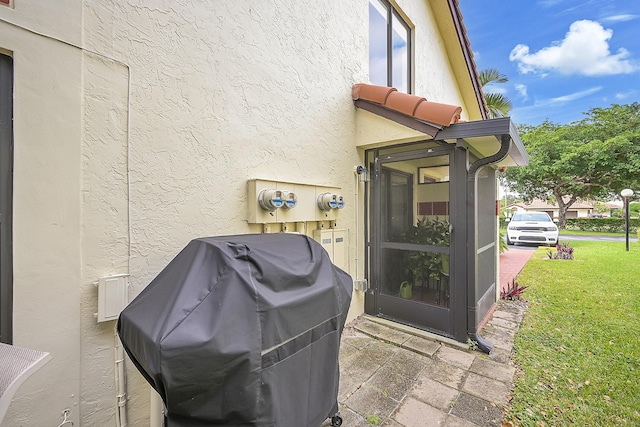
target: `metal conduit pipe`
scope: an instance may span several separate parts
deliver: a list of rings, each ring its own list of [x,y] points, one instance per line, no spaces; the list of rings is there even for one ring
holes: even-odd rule
[[[164,405],[161,396],[151,386],[150,391],[150,427],[165,427],[164,419],[165,421]]]
[[[477,293],[476,282],[478,270],[477,265],[478,234],[477,229],[478,206],[477,195],[477,178],[479,170],[483,167],[500,161],[506,158],[510,150],[511,139],[509,135],[502,135],[500,149],[493,155],[479,159],[470,165],[467,175],[467,193],[468,207],[472,208],[467,210],[467,227],[474,235],[472,243],[467,245],[467,279],[473,286],[468,287],[467,305],[468,309],[467,331],[470,338],[477,343],[479,349],[488,354],[493,349],[493,345],[479,334],[476,316]]]
[[[116,426],[121,427],[127,427],[127,413],[126,406],[127,398],[126,379],[124,361],[124,350],[116,330],[115,335],[115,373],[116,395]]]

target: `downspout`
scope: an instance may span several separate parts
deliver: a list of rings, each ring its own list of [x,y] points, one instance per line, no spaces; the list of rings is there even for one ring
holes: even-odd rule
[[[470,338],[477,343],[479,349],[488,354],[493,349],[493,345],[479,334],[476,316],[477,283],[476,282],[478,273],[477,266],[477,249],[478,244],[477,221],[478,214],[477,187],[477,178],[479,169],[483,167],[500,161],[506,158],[509,152],[511,139],[509,135],[502,135],[500,149],[495,154],[480,159],[471,164],[467,173],[467,208],[466,212],[467,218],[467,284],[468,288],[467,299],[467,332]]]

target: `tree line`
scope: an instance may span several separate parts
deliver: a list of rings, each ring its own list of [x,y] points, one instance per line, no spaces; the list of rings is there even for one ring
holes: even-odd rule
[[[567,210],[579,199],[602,200],[618,198],[622,189],[640,190],[640,104],[636,102],[630,104],[614,104],[607,108],[594,108],[585,113],[584,119],[568,124],[559,124],[547,120],[538,126],[518,125],[518,130],[530,158],[529,166],[510,168],[500,177],[504,184],[526,201],[541,199],[559,205],[559,228],[565,228]],[[507,83],[508,78],[496,69],[490,68],[479,71],[479,78],[484,92],[490,118],[507,116],[512,104],[506,96],[492,91],[493,84]]]
[[[584,119],[568,124],[557,124],[548,120],[537,126],[521,125],[518,129],[525,147],[530,157],[530,163],[527,167],[509,168],[506,172],[505,179],[510,189],[516,192],[525,200],[540,199],[555,202],[559,208],[559,226],[564,229],[567,210],[578,200],[601,200],[619,197],[620,191],[625,188],[638,189],[640,177],[640,104],[636,102],[631,104],[614,104],[607,108],[594,108],[588,111]]]

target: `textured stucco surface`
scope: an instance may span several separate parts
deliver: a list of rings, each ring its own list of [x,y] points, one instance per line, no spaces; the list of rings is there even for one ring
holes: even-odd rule
[[[366,23],[366,9],[355,6],[319,7],[313,2],[225,2],[214,8],[189,2],[173,2],[170,9],[105,1],[100,8],[86,8],[86,42],[92,49],[119,58],[131,67],[130,144],[131,274],[132,296],[139,292],[190,239],[206,235],[252,232],[246,221],[246,180],[257,177],[321,185],[353,186],[353,165],[359,163],[358,153],[349,142],[353,140],[353,107],[348,95],[352,84],[367,77],[366,54],[355,48],[366,42],[365,25],[352,26],[353,16]],[[146,388],[135,386],[141,382],[137,373],[129,371],[130,421],[142,425],[148,413]],[[353,209],[345,208],[342,227],[353,229]]]
[[[128,140],[128,67],[88,52],[83,55],[83,101],[82,174],[82,236],[83,248],[81,306],[81,355],[81,425],[115,425],[114,403],[116,394],[114,381],[115,375],[114,347],[115,341],[115,321],[98,323],[94,314],[97,310],[97,293],[94,283],[99,277],[128,273],[128,258],[129,234],[127,156]]]
[[[363,184],[357,184],[353,166],[362,164],[362,147],[356,147],[358,126],[351,96],[352,84],[368,81],[368,1],[217,1],[214,8],[208,3],[183,0],[163,2],[64,0],[64,7],[43,9],[49,16],[37,16],[37,9],[17,0],[15,11],[0,11],[0,24],[0,48],[13,52],[15,61],[15,187],[14,192],[15,344],[51,352],[53,360],[21,388],[2,427],[59,425],[63,409],[70,408],[75,425],[114,425],[116,396],[114,380],[114,322],[96,323],[97,291],[93,284],[99,277],[123,273],[131,274],[130,298],[135,297],[190,240],[197,237],[262,231],[262,225],[247,223],[247,180],[260,179],[340,188],[348,204],[337,217],[337,227],[349,231],[349,273],[363,278]],[[435,101],[463,105],[427,1],[403,0],[397,2],[415,28],[415,93]],[[148,426],[149,396],[147,384],[128,363],[128,425]],[[350,318],[363,312],[363,293],[355,291]],[[318,223],[308,223],[305,232],[311,236]],[[407,138],[399,129],[387,138]]]
[[[77,414],[80,392],[80,299],[82,246],[81,231],[81,106],[78,96],[82,89],[82,56],[80,51],[62,43],[53,43],[48,39],[0,22],[0,46],[14,57],[14,197],[13,234],[14,302],[13,306],[14,344],[48,352],[53,356],[52,360],[23,384],[2,425],[17,426],[59,424],[61,411],[69,407]],[[29,24],[37,17],[29,15]]]

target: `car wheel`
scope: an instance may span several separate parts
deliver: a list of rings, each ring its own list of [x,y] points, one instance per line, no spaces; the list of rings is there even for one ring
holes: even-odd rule
[[[509,238],[507,234],[506,239],[507,246],[508,245],[513,245],[513,243]]]

